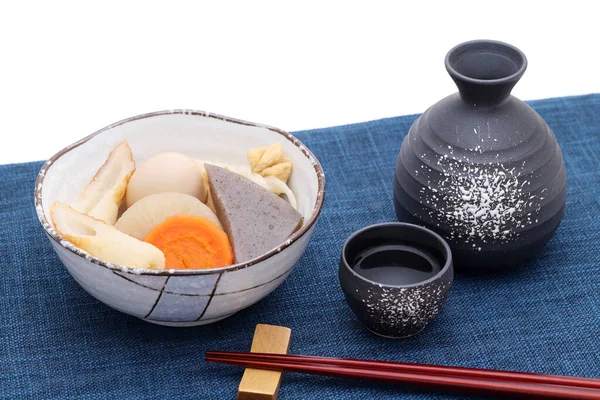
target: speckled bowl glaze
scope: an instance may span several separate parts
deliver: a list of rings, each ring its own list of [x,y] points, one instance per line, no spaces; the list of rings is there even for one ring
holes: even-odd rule
[[[428,229],[408,223],[385,223],[370,226],[358,231],[348,238],[343,247],[339,267],[339,279],[346,301],[357,317],[370,331],[381,336],[393,338],[404,338],[418,334],[437,316],[444,304],[453,281],[453,266],[450,248],[442,237]],[[439,273],[429,279],[411,285],[391,285],[367,279],[354,271],[350,264],[356,255],[363,250],[380,244],[400,244],[414,248],[416,253],[425,254],[429,257],[435,258],[441,267]]]
[[[43,165],[37,178],[34,199],[38,217],[54,250],[73,278],[90,294],[110,307],[152,323],[171,326],[190,326],[207,324],[221,320],[259,301],[278,287],[291,272],[307,246],[324,201],[325,181],[323,169],[312,153],[291,134],[275,128],[200,111],[184,110],[171,110],[141,115],[117,122],[61,150]],[[57,200],[72,204],[114,147],[124,139],[128,141],[137,164],[157,153],[168,151],[183,153],[197,159],[233,165],[247,165],[246,152],[248,148],[267,145],[276,142],[281,143],[294,166],[289,185],[297,197],[299,211],[304,217],[304,226],[278,247],[248,262],[218,269],[149,271],[132,269],[125,266],[111,264],[90,255],[66,241],[54,230],[49,213],[50,206]]]

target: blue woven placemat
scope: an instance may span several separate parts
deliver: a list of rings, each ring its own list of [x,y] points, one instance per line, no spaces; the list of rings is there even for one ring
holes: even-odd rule
[[[256,323],[283,325],[292,328],[291,353],[301,354],[379,359],[595,377],[600,378],[600,169],[600,94],[530,102],[554,131],[563,153],[568,173],[568,198],[564,221],[542,255],[518,269],[485,277],[458,274],[443,312],[421,335],[405,340],[387,340],[372,335],[359,324],[344,302],[336,274],[341,243],[354,231],[369,224],[395,220],[391,184],[395,161],[403,138],[416,115],[296,133],[323,163],[328,181],[326,203],[309,246],[292,275],[269,297],[235,316],[209,326],[183,329],[155,326],[110,309],[84,292],[66,271],[50,247],[37,220],[32,200],[33,185],[41,162],[0,166],[0,399],[32,398],[93,399],[234,399],[242,369],[203,362],[205,350],[248,351]],[[374,397],[412,399],[462,399],[466,396],[296,374],[285,374],[279,399],[365,399]]]

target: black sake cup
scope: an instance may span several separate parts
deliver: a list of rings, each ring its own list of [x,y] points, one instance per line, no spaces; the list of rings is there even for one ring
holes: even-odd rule
[[[442,237],[427,228],[407,223],[384,223],[370,226],[358,231],[348,238],[343,246],[339,267],[339,280],[348,305],[367,329],[378,335],[391,338],[400,338],[409,337],[419,333],[437,316],[445,302],[453,280],[454,273],[450,247]],[[408,284],[392,284],[371,280],[352,269],[358,257],[368,249],[380,248],[391,244],[402,251],[383,252],[377,256],[390,257],[384,263],[398,267],[400,273],[402,267],[412,267],[411,263],[418,263],[420,268],[429,263],[432,270],[425,280]]]

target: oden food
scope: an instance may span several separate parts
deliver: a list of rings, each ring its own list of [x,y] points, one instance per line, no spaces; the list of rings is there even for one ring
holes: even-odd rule
[[[296,210],[296,198],[287,183],[293,168],[292,163],[284,154],[282,146],[277,144],[247,150],[249,165],[229,166],[222,167],[193,159],[184,154],[170,152],[157,154],[137,166],[130,148],[124,140],[110,152],[107,159],[72,206],[59,202],[52,205],[50,214],[56,231],[69,242],[101,260],[128,267],[148,269],[195,269],[218,268],[250,260],[279,246],[302,225],[303,218]]]

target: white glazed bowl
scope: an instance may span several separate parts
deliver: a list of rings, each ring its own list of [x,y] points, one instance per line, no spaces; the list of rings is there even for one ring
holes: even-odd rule
[[[291,134],[275,128],[199,111],[183,110],[171,110],[137,116],[113,124],[75,143],[59,152],[44,164],[38,175],[34,196],[38,217],[54,250],[71,275],[87,292],[110,307],[153,323],[172,326],[190,326],[208,324],[225,318],[259,301],[279,286],[290,273],[306,248],[324,201],[325,181],[323,169],[312,153]],[[294,168],[288,184],[297,198],[299,212],[304,216],[304,225],[285,242],[263,255],[245,263],[217,269],[193,270],[164,270],[160,271],[138,270],[108,263],[92,256],[63,239],[54,229],[49,214],[49,208],[56,200],[71,204],[103,163],[111,150],[124,139],[128,141],[137,165],[156,153],[168,151],[180,152],[197,159],[233,165],[247,165],[246,152],[249,148],[267,145],[277,142],[282,144],[286,154],[293,162]]]

